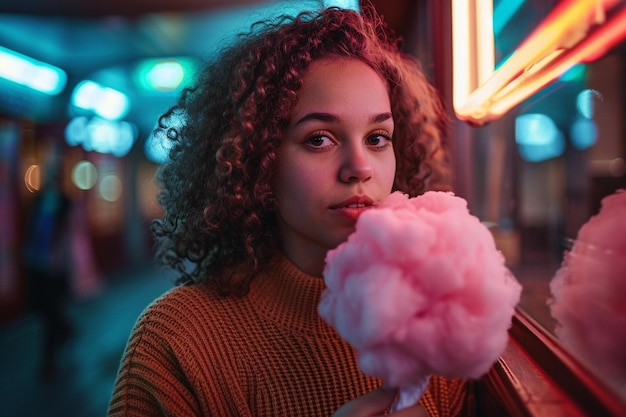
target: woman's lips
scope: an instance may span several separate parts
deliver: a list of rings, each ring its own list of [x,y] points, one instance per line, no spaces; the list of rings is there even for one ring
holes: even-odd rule
[[[343,216],[355,222],[362,213],[374,207],[373,201],[370,197],[366,196],[356,196],[348,199],[336,205],[331,206],[330,209],[334,212]]]
[[[358,218],[361,214],[367,210],[371,209],[374,206],[364,206],[362,207],[346,207],[335,209],[333,211],[355,222],[356,222]]]

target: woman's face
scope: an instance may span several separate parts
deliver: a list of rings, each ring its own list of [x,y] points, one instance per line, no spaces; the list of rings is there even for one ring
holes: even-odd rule
[[[391,192],[395,173],[395,158],[391,140],[394,127],[387,87],[383,79],[370,67],[359,60],[333,57],[314,61],[306,71],[283,143],[278,150],[278,170],[273,184],[278,203],[278,214],[283,252],[300,269],[312,275],[321,276],[326,252],[343,242],[354,230],[356,220],[361,213],[375,206]]]

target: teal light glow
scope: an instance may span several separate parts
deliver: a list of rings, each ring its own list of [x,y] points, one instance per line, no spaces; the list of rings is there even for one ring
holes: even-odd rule
[[[583,117],[587,119],[592,119],[595,111],[594,99],[602,100],[602,94],[596,90],[592,89],[585,89],[579,93],[576,99],[576,106],[579,114]]]
[[[136,84],[145,90],[161,92],[169,92],[176,91],[186,86],[190,82],[194,75],[196,70],[196,62],[190,58],[179,57],[175,58],[146,59],[142,61],[137,65],[133,75]]]
[[[338,7],[344,9],[349,9],[359,11],[359,0],[327,0],[325,1],[324,2],[324,6],[327,7]]]
[[[127,96],[121,92],[111,88],[102,86],[92,81],[86,80],[77,85],[72,96],[72,104],[81,109],[89,111],[93,111],[96,115],[109,120],[117,120],[122,118],[127,115],[130,108],[130,102]]]
[[[176,61],[164,61],[156,64],[146,75],[147,82],[155,89],[168,91],[176,89],[180,85],[184,78],[185,73],[182,65]]]
[[[168,133],[160,129],[155,126],[151,133],[144,143],[144,152],[148,159],[157,163],[163,163],[168,160],[170,150],[173,144],[173,137],[168,137]],[[186,123],[187,117],[185,112],[181,110],[175,110],[169,117],[167,125],[177,131],[181,131]]]
[[[71,146],[81,145],[87,151],[92,151],[111,154],[117,157],[122,157],[128,154],[132,148],[136,140],[137,134],[137,130],[136,126],[130,123],[122,121],[114,121],[95,117],[90,119],[82,116],[71,120],[66,127],[65,132],[65,138],[67,143]]]
[[[21,54],[0,46],[0,77],[43,93],[50,95],[55,95],[60,93],[65,88],[67,81],[67,74],[62,69]]]
[[[525,114],[517,117],[515,121],[515,138],[521,157],[530,162],[538,162],[557,157],[563,154],[565,147],[565,140],[562,133],[551,118],[544,114],[534,113],[536,114]]]
[[[160,164],[166,162],[168,158],[169,151],[173,143],[162,136],[156,137],[152,133],[147,139],[144,144],[144,152],[147,158],[152,161]]]
[[[500,33],[503,28],[525,2],[525,0],[501,0],[495,7],[493,14],[493,29],[495,34]]]
[[[582,150],[589,148],[596,143],[598,135],[598,131],[595,121],[580,116],[572,125],[570,129],[570,140],[575,149]]]
[[[580,82],[584,81],[586,74],[586,64],[578,64],[573,66],[563,73],[559,78],[560,81],[567,82],[579,81]]]

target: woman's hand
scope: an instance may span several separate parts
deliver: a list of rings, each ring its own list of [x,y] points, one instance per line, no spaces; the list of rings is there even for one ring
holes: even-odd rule
[[[332,417],[370,417],[383,416],[386,410],[390,408],[394,400],[396,395],[395,391],[384,388],[379,388],[344,404],[334,413]],[[429,417],[425,408],[418,404],[391,414],[395,417]]]

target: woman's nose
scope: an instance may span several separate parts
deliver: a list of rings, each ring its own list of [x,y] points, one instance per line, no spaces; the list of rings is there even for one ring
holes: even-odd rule
[[[363,149],[351,149],[346,151],[345,157],[339,173],[340,180],[347,183],[368,181],[372,177],[373,171],[371,164]]]

